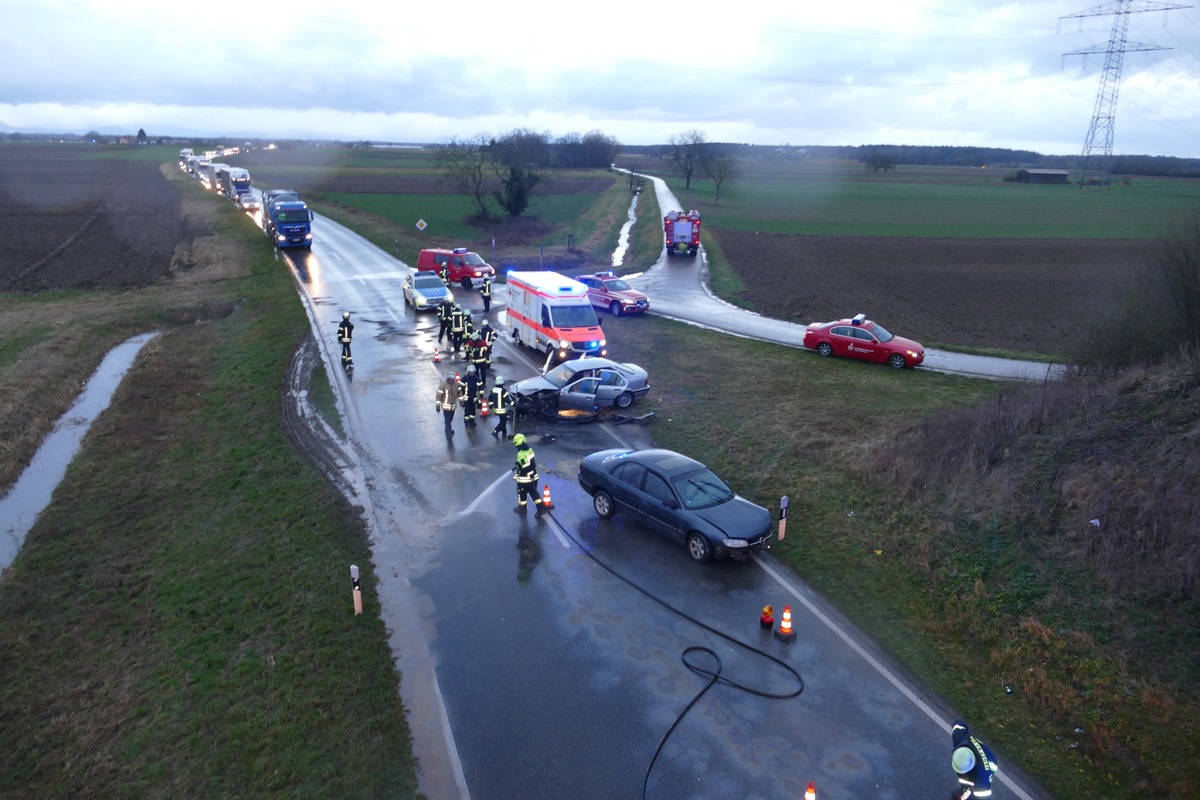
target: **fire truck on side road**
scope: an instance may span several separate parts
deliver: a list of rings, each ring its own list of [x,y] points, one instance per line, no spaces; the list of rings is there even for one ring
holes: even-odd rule
[[[664,229],[667,255],[685,254],[691,257],[695,257],[700,245],[700,230],[701,222],[700,213],[694,209],[686,213],[679,211],[669,211],[664,218]]]

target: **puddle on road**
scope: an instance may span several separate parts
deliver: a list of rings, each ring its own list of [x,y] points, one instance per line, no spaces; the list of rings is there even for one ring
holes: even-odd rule
[[[621,229],[617,247],[614,251],[612,257],[612,267],[620,267],[623,261],[626,252],[629,246],[629,237],[631,229],[637,218],[636,213],[637,202],[639,195],[634,193],[628,213],[628,219]]]
[[[47,505],[95,418],[109,405],[117,387],[140,351],[159,332],[150,332],[131,338],[109,352],[90,379],[75,403],[57,423],[11,490],[0,502],[0,569],[5,569],[13,562],[28,532]]]

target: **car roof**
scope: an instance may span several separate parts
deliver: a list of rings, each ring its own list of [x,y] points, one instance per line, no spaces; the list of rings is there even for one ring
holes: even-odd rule
[[[441,279],[436,273],[429,271],[416,272],[412,277],[414,283],[420,282],[432,285],[444,285]]]
[[[674,451],[658,448],[632,451],[624,455],[624,460],[632,461],[653,467],[658,472],[669,478],[688,473],[705,468],[703,464],[689,457]]]

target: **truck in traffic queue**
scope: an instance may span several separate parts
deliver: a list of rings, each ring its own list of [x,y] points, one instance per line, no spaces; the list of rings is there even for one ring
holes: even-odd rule
[[[240,196],[250,192],[252,187],[252,180],[249,171],[244,168],[238,167],[231,167],[229,171],[230,188],[226,195],[230,199],[236,202]]]
[[[506,316],[509,332],[514,340],[547,354],[547,361],[606,355],[606,340],[588,296],[587,287],[574,279],[552,272],[526,272],[515,271],[507,273],[508,301]]]
[[[197,165],[196,175],[204,186],[209,189],[213,188],[215,184],[215,171],[217,164],[208,159],[201,159]]]
[[[305,202],[298,200],[286,200],[277,198],[268,206],[264,205],[262,214],[264,231],[273,242],[276,248],[300,248],[311,249],[313,238],[311,230],[311,222],[314,215]]]
[[[188,159],[194,155],[192,148],[182,148],[179,153],[179,167],[187,172]]]
[[[222,163],[213,164],[214,172],[214,191],[231,200],[236,201],[239,195],[251,191],[251,181],[249,172],[243,168],[235,167]]]
[[[700,213],[694,209],[685,214],[681,211],[670,211],[664,217],[664,228],[666,249],[668,256],[683,252],[692,257],[697,254],[700,244],[700,232],[701,220]]]

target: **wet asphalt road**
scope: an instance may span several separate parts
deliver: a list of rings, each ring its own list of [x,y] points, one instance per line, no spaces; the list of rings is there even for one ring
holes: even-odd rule
[[[680,662],[684,648],[702,644],[718,653],[726,678],[774,694],[797,689],[792,674],[684,618],[683,614],[782,659],[804,677],[804,692],[791,700],[765,699],[720,683],[705,695],[671,735],[649,776],[647,798],[799,798],[812,780],[821,798],[944,798],[953,786],[948,729],[955,713],[904,679],[874,647],[772,558],[696,565],[680,546],[623,520],[600,521],[574,477],[580,458],[598,449],[648,445],[649,427],[535,423],[521,429],[529,435],[556,507],[549,520],[515,515],[514,448],[489,436],[490,420],[470,432],[456,419],[456,435],[447,441],[433,400],[439,380],[462,363],[432,361],[438,325],[433,315],[406,308],[400,291],[408,267],[333,222],[318,217],[314,250],[290,258],[338,387],[361,472],[359,497],[373,530],[377,587],[391,633],[422,770],[422,791],[432,798],[637,798],[659,742],[706,682]],[[542,361],[500,339],[492,371],[513,381],[533,374]],[[759,628],[760,609],[792,603],[798,639],[785,644]],[[335,329],[344,309],[355,323],[354,371],[339,370]],[[996,798],[1039,796],[1027,789],[1001,785]],[[502,331],[503,289],[488,318]],[[463,299],[479,321],[482,302],[472,294]],[[674,612],[629,585],[625,579],[660,597]]]

